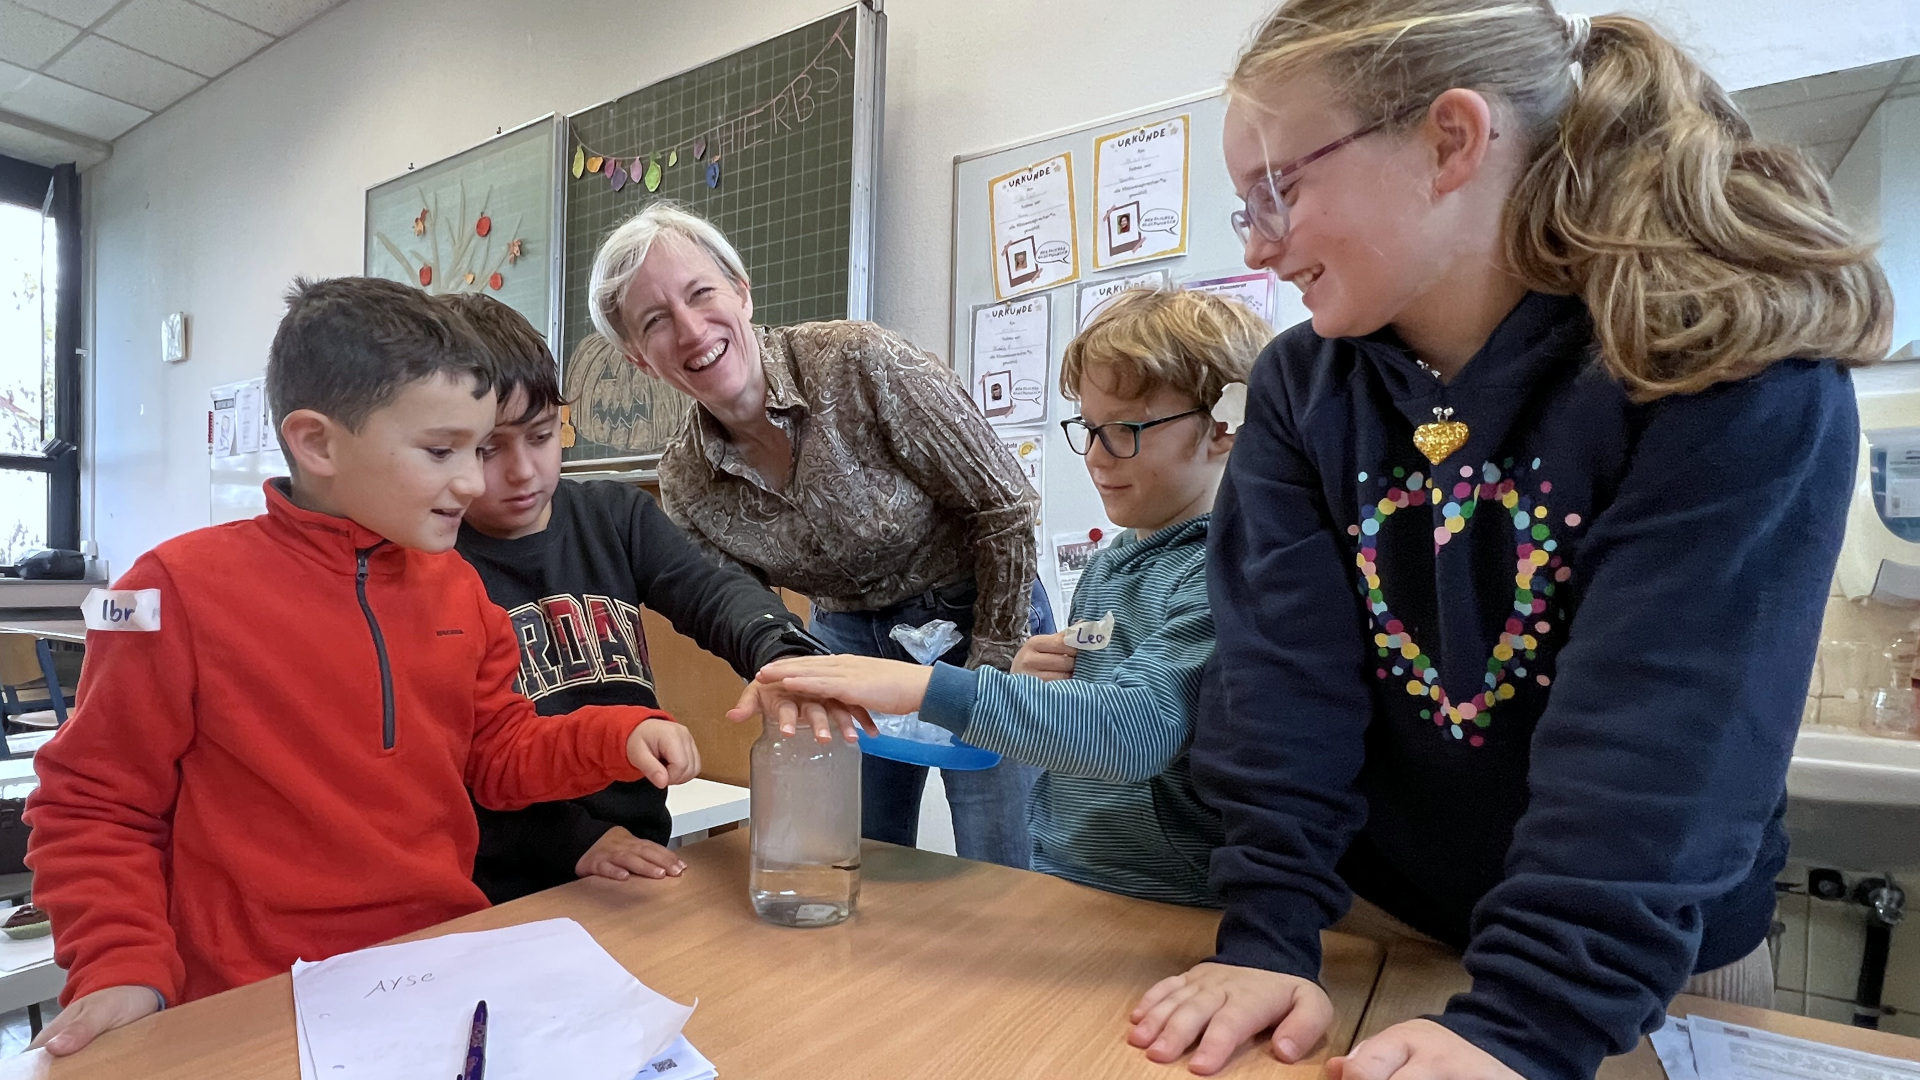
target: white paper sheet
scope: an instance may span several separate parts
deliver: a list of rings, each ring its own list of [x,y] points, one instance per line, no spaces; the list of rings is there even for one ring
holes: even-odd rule
[[[212,403],[211,432],[211,456],[217,459],[233,456],[237,451],[237,425],[236,402],[239,388],[237,383],[213,388],[210,392]]]
[[[1276,279],[1270,271],[1263,270],[1251,273],[1183,281],[1183,288],[1210,293],[1242,302],[1271,327],[1277,314]]]
[[[1087,564],[1095,553],[1111,545],[1119,530],[1116,526],[1109,524],[1088,529],[1055,534],[1053,538],[1056,578],[1062,595],[1060,611],[1070,614],[1077,585]]]
[[[1163,287],[1168,283],[1169,273],[1163,268],[1084,284],[1079,287],[1076,328],[1083,330],[1108,301],[1128,289],[1138,287]]]
[[[406,1080],[457,1073],[465,1054],[475,1002],[488,1001],[487,1073],[489,1080],[541,1080],[562,1075],[572,1080],[628,1080],[677,1038],[692,1009],[659,995],[634,978],[574,920],[558,919],[369,949],[294,968],[294,993],[299,1025],[315,1076],[335,1080]]]
[[[1041,489],[1043,473],[1044,445],[1040,433],[1034,433],[1030,435],[1003,437],[1002,444],[1019,465],[1036,491]]]
[[[1920,1062],[1890,1058],[1692,1015],[1687,1020],[1699,1080],[1919,1080]]]
[[[1698,1080],[1689,1028],[1689,1020],[1668,1016],[1662,1028],[1650,1033],[1649,1039],[1670,1080]]]
[[[1670,1080],[1920,1080],[1920,1062],[1885,1057],[1777,1033],[1742,1026],[1692,1014],[1684,1019],[1669,1017],[1663,1026],[1648,1036]]]
[[[718,1075],[715,1066],[697,1050],[682,1036],[644,1066],[634,1080],[712,1080]]]
[[[1095,142],[1095,221],[1094,264],[1097,269],[1183,254],[1187,247],[1189,115],[1183,114],[1152,124],[1100,136]]]
[[[971,392],[986,419],[995,427],[1026,426],[1046,420],[1051,320],[1051,297],[1043,294],[981,307],[974,311],[972,345]]]
[[[46,1050],[42,1048],[27,1051],[9,1058],[0,1058],[0,1080],[44,1080],[51,1076],[51,1068],[52,1058]]]
[[[1071,153],[1065,153],[990,180],[989,209],[996,298],[1003,299],[1077,280],[1079,268]]]
[[[256,453],[262,449],[261,400],[264,393],[264,378],[239,383],[235,397],[235,421],[236,425],[235,452],[241,454]]]

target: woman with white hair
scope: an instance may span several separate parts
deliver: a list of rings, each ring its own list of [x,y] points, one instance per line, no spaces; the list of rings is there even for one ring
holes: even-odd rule
[[[658,466],[663,507],[682,528],[767,582],[810,597],[815,635],[837,651],[910,660],[891,630],[950,619],[968,637],[941,658],[950,663],[1009,668],[1026,636],[1054,629],[1035,576],[1037,494],[947,366],[871,322],[835,321],[784,327],[755,326],[748,274],[737,251],[711,222],[659,201],[615,229],[598,251],[589,286],[594,325],[635,365],[695,400],[688,421],[669,443]],[[1025,868],[1030,850],[1024,813],[1034,770],[1004,762],[986,771],[943,771],[960,856]],[[863,836],[914,845],[927,767],[867,755],[862,759]]]

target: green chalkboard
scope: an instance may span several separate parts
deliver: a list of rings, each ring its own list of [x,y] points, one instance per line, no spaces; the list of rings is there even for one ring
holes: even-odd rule
[[[654,199],[673,199],[714,222],[740,251],[752,280],[756,321],[771,325],[868,316],[884,18],[863,3],[569,117],[569,141],[562,154],[565,236],[561,352],[577,441],[566,453],[569,463],[643,461],[654,458],[685,419],[688,399],[635,371],[592,329],[586,290],[597,247],[611,231]]]

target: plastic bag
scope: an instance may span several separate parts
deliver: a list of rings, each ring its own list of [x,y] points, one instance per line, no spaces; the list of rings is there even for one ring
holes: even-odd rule
[[[898,624],[890,630],[890,636],[921,664],[930,666],[964,639],[956,624],[948,620],[935,620],[916,628]],[[898,715],[869,710],[881,734],[912,741],[937,745],[952,745],[954,741],[952,732],[941,726],[920,720],[916,713]]]

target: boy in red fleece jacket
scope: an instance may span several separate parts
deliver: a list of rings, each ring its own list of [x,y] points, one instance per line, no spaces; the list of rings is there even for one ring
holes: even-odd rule
[[[160,1008],[286,971],[295,958],[316,959],[380,942],[487,906],[471,877],[478,832],[468,796],[499,810],[575,797],[642,775],[660,787],[690,779],[700,767],[691,735],[657,709],[604,706],[543,718],[513,687],[520,651],[507,617],[453,548],[464,509],[485,487],[478,451],[495,423],[494,376],[470,327],[418,290],[378,279],[296,281],[268,357],[267,391],[293,477],[268,483],[266,515],[189,533],[156,547],[88,607],[91,632],[78,710],[36,760],[41,782],[28,807],[36,902],[51,913],[68,1006],[38,1040],[59,1055]]]

